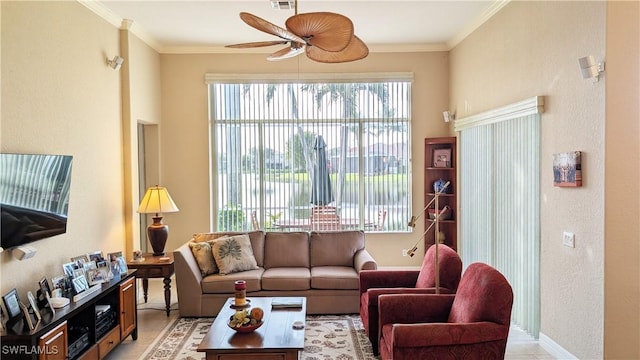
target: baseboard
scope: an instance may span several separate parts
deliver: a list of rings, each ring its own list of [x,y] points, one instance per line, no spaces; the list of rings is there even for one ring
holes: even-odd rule
[[[547,336],[541,332],[539,334],[539,345],[546,351],[556,359],[578,360],[578,358],[566,350]]]

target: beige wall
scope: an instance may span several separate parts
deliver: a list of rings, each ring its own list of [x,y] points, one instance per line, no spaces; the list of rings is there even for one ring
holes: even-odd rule
[[[126,245],[126,253],[131,254],[132,250],[141,249],[151,251],[144,246],[148,244],[147,236],[140,237],[140,215],[136,211],[144,193],[140,194],[139,185],[141,180],[138,173],[138,124],[143,124],[145,128],[145,148],[144,152],[146,175],[147,185],[151,186],[160,183],[160,161],[159,156],[160,150],[158,129],[161,119],[160,111],[161,107],[160,55],[152,48],[139,39],[128,30],[129,24],[126,20],[120,35],[122,56],[129,60],[122,69],[123,77],[122,93],[123,97],[123,110],[122,114],[124,163],[124,211],[126,222],[126,236],[129,240]]]
[[[13,259],[9,251],[1,253],[2,293],[16,286],[22,295],[28,290],[35,291],[39,279],[43,276],[50,278],[62,273],[61,264],[69,261],[69,257],[96,250],[105,252],[124,251],[129,254],[133,248],[139,249],[139,218],[135,211],[138,204],[137,146],[136,123],[156,125],[160,122],[160,58],[158,53],[128,31],[108,23],[77,2],[3,2],[1,3],[2,29],[2,118],[0,123],[2,152],[70,154],[74,156],[68,230],[66,234],[32,243],[38,250],[36,257],[21,262]],[[106,59],[117,55],[124,56],[125,62],[118,72],[107,66]],[[159,161],[155,160],[150,166],[156,175],[159,170]],[[151,149],[156,159],[159,148]]]
[[[605,266],[604,349],[605,359],[640,359],[640,191],[638,187],[640,173],[640,1],[632,2],[609,2],[607,8],[606,118],[605,173]]]
[[[580,359],[602,358],[606,347],[609,358],[638,358],[638,303],[638,203],[620,204],[626,199],[638,200],[638,165],[638,112],[637,1],[618,6],[635,8],[623,23],[613,15],[607,16],[607,4],[603,2],[512,2],[451,51],[451,107],[457,109],[459,116],[470,115],[537,95],[545,96],[545,112],[542,117],[541,148],[541,333]],[[571,189],[552,187],[552,154],[573,150],[583,151],[583,187]],[[635,60],[621,60],[616,63],[621,66],[636,66],[631,76],[625,71],[614,79],[607,76],[622,70],[611,68],[613,62],[608,63],[604,78],[596,83],[581,78],[577,58],[591,54],[601,61],[614,52],[629,53],[628,44],[635,39]],[[562,246],[562,231],[575,232],[576,248]],[[619,291],[604,292],[605,271],[611,288]],[[616,214],[630,210],[629,214],[621,218],[609,215],[611,210]],[[607,37],[607,30],[616,28],[618,32]],[[630,164],[625,150],[636,160]],[[605,139],[608,150],[615,153],[605,156]],[[627,106],[615,110],[619,101]],[[629,36],[628,28],[634,28],[635,35]],[[614,95],[608,95],[605,107],[605,89]],[[628,86],[619,89],[621,82]],[[630,11],[626,8],[617,14]]]
[[[448,86],[448,53],[431,53],[373,54],[360,62],[330,65],[311,62],[303,56],[280,62],[267,62],[264,54],[219,55],[162,55],[162,149],[163,185],[167,186],[180,209],[179,213],[165,214],[165,223],[170,224],[170,237],[167,244],[167,249],[175,248],[189,239],[193,233],[210,230],[209,162],[208,158],[209,150],[207,90],[204,80],[205,73],[264,73],[359,72],[414,72],[412,108],[412,135],[413,207],[417,213],[423,203],[423,175],[421,170],[424,160],[423,138],[447,135],[449,130],[442,119],[442,111],[447,108]],[[401,257],[402,249],[410,248],[422,232],[422,222],[413,234],[367,236],[367,247],[381,265],[420,265],[421,257]]]
[[[43,276],[51,277],[62,274],[61,264],[69,261],[70,257],[96,250],[107,252],[124,250],[122,131],[121,124],[120,73],[107,66],[106,59],[119,53],[118,30],[76,2],[2,2],[1,25],[2,56],[1,71],[2,80],[1,141],[0,151],[5,152],[67,154],[74,156],[67,233],[32,243],[38,252],[34,258],[22,261],[14,260],[9,250],[0,254],[2,277],[0,293],[4,293],[14,287],[18,288],[20,296],[26,299],[26,290],[37,290],[37,281]]]

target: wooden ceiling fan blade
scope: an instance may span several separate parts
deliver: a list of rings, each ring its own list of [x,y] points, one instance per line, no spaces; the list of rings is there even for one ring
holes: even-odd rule
[[[244,22],[258,30],[274,35],[286,40],[297,42],[304,43],[305,41],[295,34],[288,30],[271,23],[268,21],[254,15],[245,12],[241,12],[240,17]]]
[[[276,61],[291,58],[296,56],[304,52],[304,44],[299,44],[303,46],[296,47],[292,46],[280,50],[272,54],[267,57],[267,60],[272,61]]]
[[[349,44],[354,34],[354,27],[352,21],[344,15],[328,12],[313,12],[294,15],[287,19],[285,23],[286,27],[289,31],[306,40],[307,44],[321,48],[322,50],[335,52],[344,50]]]
[[[326,51],[314,46],[306,46],[306,55],[312,60],[324,63],[339,63],[355,61],[365,58],[369,54],[369,50],[365,43],[354,34],[352,40],[349,44],[343,51],[335,52]]]
[[[245,48],[264,47],[276,45],[281,45],[286,44],[289,42],[287,41],[262,41],[260,42],[255,42],[243,43],[237,44],[225,45],[225,47],[232,48]]]

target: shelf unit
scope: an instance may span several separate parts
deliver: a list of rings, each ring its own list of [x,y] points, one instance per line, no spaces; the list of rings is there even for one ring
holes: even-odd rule
[[[424,157],[425,161],[424,172],[424,197],[425,205],[431,201],[435,196],[434,183],[439,180],[449,181],[448,191],[439,196],[438,202],[441,209],[448,205],[451,209],[452,213],[450,218],[446,220],[440,220],[438,225],[440,230],[445,236],[443,243],[457,251],[457,169],[456,146],[456,137],[439,137],[437,138],[425,138],[425,152]],[[443,166],[441,162],[436,167],[434,151],[450,150],[449,162]],[[430,246],[435,244],[436,233],[434,228],[425,235],[424,239],[425,251]],[[425,217],[425,230],[433,221],[427,214]],[[430,207],[435,209],[435,204]]]
[[[135,270],[130,270],[126,275],[101,285],[101,289],[76,302],[72,302],[63,308],[57,309],[54,316],[48,309],[41,310],[42,320],[34,330],[26,330],[22,319],[13,327],[2,331],[1,339],[3,352],[11,352],[11,359],[52,360],[95,360],[102,359],[125,338],[130,335],[137,340],[137,310],[135,278]],[[109,312],[113,320],[108,322],[98,321],[98,307],[113,309]]]

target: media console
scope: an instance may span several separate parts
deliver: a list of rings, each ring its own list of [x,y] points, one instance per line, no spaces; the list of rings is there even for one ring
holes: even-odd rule
[[[83,360],[95,360],[102,359],[130,334],[133,340],[137,340],[137,300],[135,278],[135,270],[130,270],[126,275],[101,285],[101,289],[76,302],[72,302],[68,305],[55,311],[55,316],[47,309],[42,310],[42,320],[34,330],[30,331],[19,322],[12,327],[2,331],[1,340],[0,356],[18,360],[25,359],[50,360],[56,359]]]

